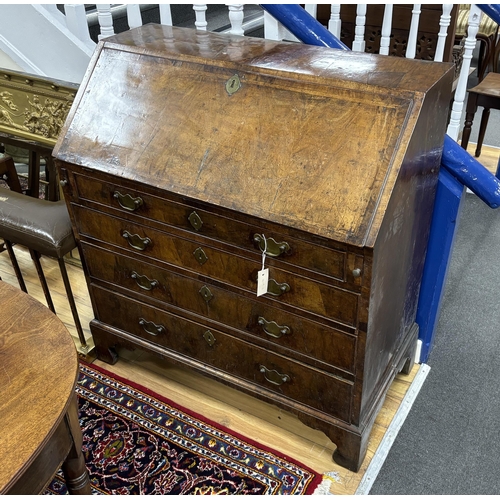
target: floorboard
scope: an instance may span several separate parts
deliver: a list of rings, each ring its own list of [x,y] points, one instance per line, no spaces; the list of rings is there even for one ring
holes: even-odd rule
[[[331,479],[330,492],[336,494],[353,495],[363,479],[364,474],[418,371],[417,364],[410,375],[398,375],[391,387],[373,428],[369,441],[368,452],[360,471],[355,474],[336,465],[330,457],[336,446],[322,433],[305,426],[293,415],[272,405],[262,402],[194,372],[170,364],[156,356],[136,350],[120,352],[120,358],[116,365],[111,366],[97,360],[95,364],[137,383],[143,385],[175,402],[239,433],[295,459],[323,474],[329,473]],[[57,261],[43,256],[41,260],[57,313],[72,335],[77,346],[78,339],[66,297]],[[68,272],[86,338],[92,341],[88,324],[93,317],[92,309],[82,268],[68,263]],[[17,244],[14,248],[30,294],[45,304],[45,300],[29,252]],[[0,277],[6,282],[18,286],[6,251],[0,253]]]

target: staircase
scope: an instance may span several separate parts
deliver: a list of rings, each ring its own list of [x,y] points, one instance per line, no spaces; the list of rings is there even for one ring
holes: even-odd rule
[[[258,36],[262,30],[264,13],[258,5],[227,6],[218,4],[202,5],[135,4],[97,5],[69,4],[60,5],[20,4],[0,4],[0,67],[73,83],[80,84],[96,44],[103,37],[151,22],[223,32],[230,32]]]

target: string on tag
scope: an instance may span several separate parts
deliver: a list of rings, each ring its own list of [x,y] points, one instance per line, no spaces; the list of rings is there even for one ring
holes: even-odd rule
[[[264,234],[262,234],[262,236],[264,240],[264,249],[262,253],[262,269],[260,270],[264,270],[265,266],[265,262],[267,247],[267,242],[266,238]]]

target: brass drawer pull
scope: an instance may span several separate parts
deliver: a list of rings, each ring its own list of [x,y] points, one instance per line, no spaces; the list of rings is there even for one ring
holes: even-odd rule
[[[277,257],[285,253],[289,252],[290,248],[289,244],[285,242],[277,242],[272,238],[263,238],[263,236],[259,234],[254,234],[254,240],[262,252],[265,250],[266,255],[273,257]]]
[[[124,195],[117,191],[115,191],[113,195],[123,209],[130,211],[135,211],[143,205],[143,199],[140,197],[133,198],[131,195],[127,194]]]
[[[148,237],[143,238],[136,234],[132,234],[127,231],[123,231],[122,235],[128,242],[131,247],[138,250],[143,251],[145,250],[147,246],[152,242]]]
[[[142,289],[149,291],[153,290],[159,284],[157,280],[150,280],[147,276],[143,275],[140,275],[134,271],[132,271],[131,276],[131,278],[135,280],[138,286]]]
[[[262,328],[265,333],[269,336],[277,339],[284,335],[288,335],[291,334],[291,329],[287,326],[282,326],[278,325],[275,321],[268,321],[263,317],[258,317],[258,323]]]
[[[291,380],[288,374],[281,374],[275,370],[270,370],[263,365],[260,365],[259,368],[260,372],[263,373],[266,380],[271,383],[278,386]]]
[[[286,283],[277,283],[274,279],[270,279],[268,285],[268,293],[275,296],[279,296],[286,292],[290,291],[290,286]]]
[[[203,222],[198,214],[194,211],[189,215],[188,219],[191,225],[196,231],[200,230],[203,224]]]
[[[146,319],[140,318],[139,321],[139,325],[143,328],[145,332],[151,335],[156,336],[165,332],[166,332],[166,330],[164,326],[160,325],[156,325],[155,323],[144,320]]]

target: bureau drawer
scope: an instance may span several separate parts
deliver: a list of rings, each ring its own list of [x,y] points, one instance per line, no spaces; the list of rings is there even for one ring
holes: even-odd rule
[[[345,421],[349,421],[353,383],[337,377],[332,376],[213,329],[130,299],[95,286],[91,285],[91,289],[97,309],[98,320],[104,323],[171,350],[184,356],[207,364],[231,375],[242,378],[268,390],[334,416]]]
[[[247,223],[212,213],[207,210],[172,201],[145,193],[136,189],[130,189],[83,176],[75,175],[79,198],[112,207],[123,212],[124,216],[133,215],[165,224],[188,231],[193,234],[203,235],[241,248],[251,252],[261,253],[265,245],[262,235],[266,237],[268,258],[277,264],[284,263],[296,266],[357,285],[361,285],[362,279],[357,272],[363,270],[363,257],[352,253],[324,247],[306,242],[257,225]]]
[[[356,341],[353,328],[349,334],[286,312],[257,300],[252,300],[211,284],[207,284],[133,258],[114,253],[83,243],[82,249],[89,274],[92,279],[97,279],[122,288],[124,294],[139,293],[148,300],[157,300],[204,316],[212,320],[243,331],[253,336],[270,342],[283,351],[289,349],[309,357],[312,363],[317,359],[347,372],[353,373]]]
[[[86,235],[133,252],[137,255],[155,259],[213,278],[230,285],[245,289],[252,293],[256,293],[256,279],[261,263],[259,259],[251,260],[220,250],[178,237],[102,213],[78,206],[74,206],[78,228],[81,235]],[[269,266],[271,270],[269,288],[270,292],[264,295],[260,300],[270,300],[300,308],[309,312],[355,326],[357,321],[358,295],[354,293],[298,276]]]

